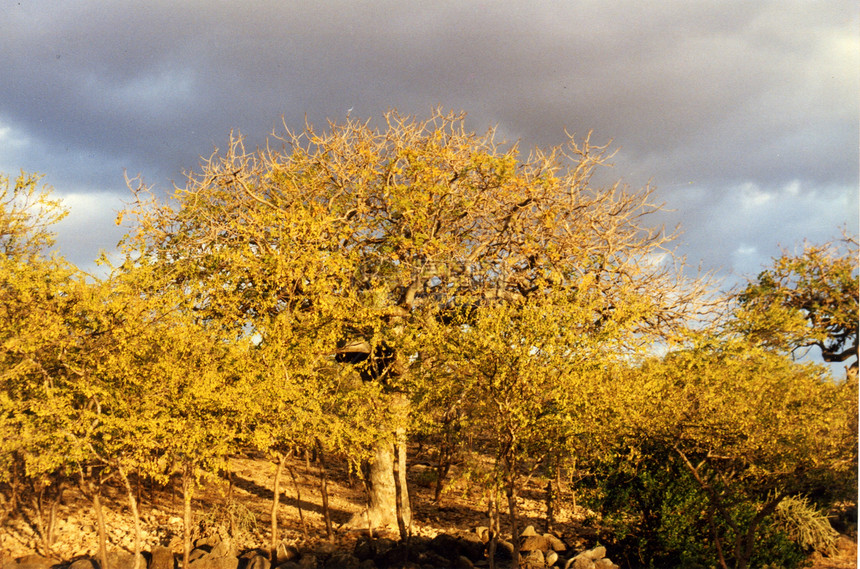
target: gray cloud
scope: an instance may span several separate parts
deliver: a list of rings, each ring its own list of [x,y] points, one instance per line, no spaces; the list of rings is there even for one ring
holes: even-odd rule
[[[614,169],[600,179],[622,178],[637,187],[651,180],[673,211],[660,218],[687,228],[681,246],[691,260],[738,275],[777,252],[776,245],[835,235],[842,224],[857,232],[858,148],[858,94],[860,90],[860,7],[850,0],[822,3],[799,1],[705,1],[692,3],[671,0],[658,3],[581,1],[521,2],[241,2],[59,3],[7,2],[0,27],[0,169],[40,170],[60,192],[125,195],[124,168],[166,189],[238,128],[253,147],[282,122],[300,130],[306,117],[317,125],[346,116],[379,117],[388,107],[425,116],[434,105],[469,112],[468,125],[478,131],[497,124],[500,135],[529,147],[564,142],[565,129],[619,147]],[[117,237],[114,228],[101,226],[108,213],[83,221],[89,241],[75,231],[61,235],[63,249],[75,262],[86,263]],[[750,187],[774,198],[750,206]],[[85,207],[109,209],[104,198]]]

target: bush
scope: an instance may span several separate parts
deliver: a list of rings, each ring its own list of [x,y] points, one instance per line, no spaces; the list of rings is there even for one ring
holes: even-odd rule
[[[827,517],[809,503],[807,498],[800,496],[794,496],[783,499],[772,516],[771,525],[783,532],[806,551],[817,551],[826,555],[833,555],[836,551],[836,542],[838,534],[831,525]]]

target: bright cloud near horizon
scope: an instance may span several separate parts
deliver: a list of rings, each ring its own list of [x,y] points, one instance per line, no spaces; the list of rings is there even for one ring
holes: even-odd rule
[[[123,175],[138,176],[166,193],[215,148],[224,146],[231,130],[242,131],[252,148],[281,126],[302,130],[306,119],[317,126],[351,117],[378,119],[388,109],[426,117],[434,107],[467,112],[467,126],[481,133],[494,125],[500,135],[526,149],[563,143],[568,131],[617,148],[613,168],[600,175],[609,183],[619,179],[635,188],[650,183],[668,210],[654,221],[683,229],[677,248],[690,262],[734,280],[753,275],[784,247],[792,249],[806,240],[821,242],[840,236],[842,228],[857,234],[860,137],[860,5],[854,0],[671,1],[421,2],[410,0],[363,2],[190,2],[0,1],[0,171],[12,176],[21,170],[41,173],[71,210],[58,229],[59,250],[76,265],[91,270],[100,250],[113,251],[124,230],[114,225],[115,214],[131,196]]]

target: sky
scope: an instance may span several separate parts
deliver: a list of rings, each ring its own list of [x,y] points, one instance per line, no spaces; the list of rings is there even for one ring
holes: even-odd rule
[[[422,0],[243,2],[210,0],[127,2],[0,0],[0,171],[13,177],[21,170],[41,173],[71,212],[57,228],[59,252],[85,270],[98,272],[93,263],[101,250],[112,252],[126,228],[115,226],[116,213],[132,198],[124,177],[139,176],[166,194],[216,148],[225,148],[231,131],[241,131],[250,147],[264,144],[269,133],[351,118],[377,119],[390,109],[424,118],[435,108],[467,112],[466,127],[481,133],[494,126],[500,139],[519,143],[524,150],[564,143],[569,132],[617,150],[612,167],[599,175],[601,184],[619,180],[635,189],[650,183],[667,209],[652,221],[682,228],[676,247],[691,265],[715,272],[730,286],[756,274],[782,250],[795,251],[804,239],[820,243],[858,230],[860,145],[860,4],[856,0],[802,1],[789,0],[519,1]]]

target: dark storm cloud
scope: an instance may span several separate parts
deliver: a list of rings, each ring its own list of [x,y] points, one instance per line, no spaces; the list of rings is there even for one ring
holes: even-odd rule
[[[5,2],[0,35],[0,169],[42,170],[59,190],[80,195],[102,192],[124,193],[123,168],[165,188],[217,145],[223,146],[231,129],[241,129],[253,147],[282,122],[300,130],[306,117],[316,125],[350,116],[378,117],[389,107],[425,116],[433,106],[469,112],[468,125],[479,131],[496,124],[501,137],[520,141],[524,149],[564,142],[564,129],[621,147],[610,175],[639,186],[652,179],[661,197],[677,210],[663,219],[685,224],[684,250],[692,260],[739,271],[804,238],[833,237],[841,223],[857,229],[859,46],[857,31],[860,9],[855,2],[573,2],[561,2],[201,2],[101,3]],[[96,222],[90,211],[62,237],[64,250],[76,261],[92,247],[73,240],[75,232]],[[80,201],[95,209],[111,200]]]

